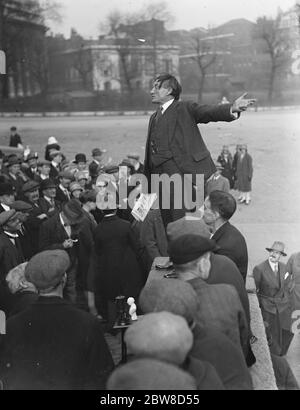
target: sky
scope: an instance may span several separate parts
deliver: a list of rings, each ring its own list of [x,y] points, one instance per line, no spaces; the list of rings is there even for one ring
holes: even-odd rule
[[[224,23],[232,19],[241,18],[245,18],[254,22],[260,16],[265,15],[271,17],[276,15],[279,7],[285,12],[296,3],[296,0],[165,0],[171,13],[174,17],[174,23],[167,28],[172,29],[191,29],[197,27],[202,27],[206,28]],[[67,37],[69,37],[71,27],[74,27],[79,33],[85,37],[96,37],[99,33],[99,23],[104,22],[106,17],[111,11],[118,10],[122,12],[134,12],[141,9],[144,4],[154,3],[158,3],[160,0],[55,0],[62,4],[63,21],[60,25],[52,23],[48,24],[52,33],[62,33]]]

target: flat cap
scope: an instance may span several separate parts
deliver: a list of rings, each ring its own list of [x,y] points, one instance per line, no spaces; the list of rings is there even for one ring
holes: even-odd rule
[[[109,165],[104,168],[104,172],[108,174],[111,174],[119,172],[119,166],[117,165]]]
[[[88,180],[88,173],[84,171],[80,171],[76,173],[75,176],[76,180],[78,181],[83,179]]]
[[[197,390],[195,379],[189,374],[176,366],[153,359],[138,359],[117,368],[110,376],[107,383],[107,389],[110,390],[187,390]]]
[[[193,344],[193,335],[185,319],[169,312],[160,312],[156,313],[150,313],[145,315],[129,327],[125,333],[125,341],[129,352],[140,357],[149,357],[169,362],[170,363],[182,364],[185,360],[187,355]]]
[[[33,208],[32,205],[24,201],[18,200],[16,201],[15,201],[10,205],[11,209],[13,209],[20,212],[30,212],[32,209]]]
[[[209,238],[211,234],[207,226],[203,220],[198,218],[190,219],[186,216],[182,218],[168,224],[167,227],[167,233],[168,241],[172,241],[176,239],[180,236],[191,234],[194,235],[200,235]]]
[[[72,182],[69,187],[69,191],[72,192],[76,191],[77,190],[83,191],[83,189],[79,183],[77,182]]]
[[[49,165],[48,166],[50,167],[51,166],[51,162],[47,160],[40,160],[38,163],[39,168],[41,166]]]
[[[136,153],[131,153],[127,155],[127,158],[132,159],[134,159],[138,161],[140,159],[140,155]]]
[[[42,191],[47,189],[56,188],[56,186],[55,182],[51,179],[47,178],[48,179],[43,180],[40,185],[40,190]]]
[[[197,314],[198,308],[198,300],[196,292],[188,282],[176,279],[171,279],[173,280],[162,278],[164,279],[159,279],[153,280],[146,284],[142,290],[139,299],[139,305],[143,313],[148,314],[146,313],[166,311],[185,318],[188,324],[193,323]]]
[[[106,149],[102,149],[102,150],[99,148],[94,148],[92,151],[92,156],[100,156],[107,151]]]
[[[30,152],[28,156],[27,157],[26,161],[28,161],[34,159],[38,159],[38,153],[36,152]]]
[[[40,184],[38,182],[31,180],[24,183],[24,185],[22,187],[22,192],[24,193],[28,192],[32,192],[39,189]]]
[[[169,242],[168,251],[170,258],[172,262],[179,265],[187,263],[195,260],[199,258],[207,252],[216,250],[218,248],[214,240],[209,239],[198,235],[183,235],[174,240]]]
[[[58,149],[52,149],[54,150],[50,150],[49,155],[49,156],[52,160],[55,156],[59,155],[63,156],[62,152],[57,150]]]
[[[74,175],[69,171],[61,171],[58,176],[59,178],[63,178],[68,179],[72,181],[74,179]]]
[[[17,213],[15,209],[9,209],[11,210],[0,213],[0,226],[2,226],[6,224],[10,219],[14,217]]]
[[[8,182],[3,182],[1,183],[0,184],[0,196],[5,195],[14,195],[15,193],[15,189],[13,185]]]
[[[70,260],[68,255],[66,251],[62,250],[48,250],[37,254],[31,258],[27,265],[25,269],[25,278],[36,286],[38,290],[42,291],[45,290],[50,289],[58,285],[62,278],[64,274],[67,270],[70,264]]]
[[[64,202],[63,208],[62,208],[65,215],[68,219],[71,226],[72,225],[79,224],[82,220],[83,216],[83,212],[81,206],[81,205],[78,200],[74,199],[71,199],[71,200],[65,203]]]

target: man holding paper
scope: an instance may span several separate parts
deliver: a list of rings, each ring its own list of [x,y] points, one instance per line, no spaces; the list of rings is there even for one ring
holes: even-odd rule
[[[202,105],[192,102],[178,101],[182,90],[176,78],[169,74],[160,74],[155,78],[151,92],[152,102],[159,105],[158,109],[150,118],[145,156],[145,173],[150,184],[152,174],[160,175],[165,174],[171,177],[176,174],[183,180],[184,175],[191,174],[194,186],[196,182],[196,174],[204,175],[205,182],[216,170],[208,150],[196,124],[223,121],[229,122],[238,118],[241,112],[246,110],[248,106],[254,103],[254,99],[246,99],[244,94],[232,104],[212,105]],[[171,183],[169,190],[163,189],[162,193],[171,197],[169,209],[163,209],[161,198],[159,202],[165,227],[169,223],[184,216],[186,211],[184,204],[178,210],[174,204],[174,188]]]

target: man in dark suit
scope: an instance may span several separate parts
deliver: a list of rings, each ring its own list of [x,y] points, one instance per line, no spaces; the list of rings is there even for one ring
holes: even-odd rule
[[[56,191],[56,198],[55,198],[58,202],[63,203],[67,202],[71,199],[71,195],[69,191],[69,188],[70,184],[74,179],[74,177],[72,173],[68,171],[61,171],[58,175],[59,180],[59,184]]]
[[[169,243],[169,251],[170,259],[174,262],[175,271],[180,279],[189,282],[197,293],[199,303],[198,318],[199,322],[205,326],[216,328],[222,332],[237,346],[242,348],[246,360],[249,353],[249,326],[247,322],[246,316],[236,289],[232,286],[227,284],[221,284],[211,285],[206,282],[210,274],[211,269],[210,254],[216,247],[215,241],[196,235],[184,235]],[[247,365],[255,363],[255,357],[251,363]]]
[[[30,153],[26,160],[26,162],[28,166],[28,168],[24,171],[25,173],[28,177],[29,178],[33,180],[37,178],[38,176],[38,164],[37,166],[38,154],[35,152],[31,152],[33,153]]]
[[[151,175],[155,174],[180,175],[181,186],[184,175],[188,174],[192,175],[192,181],[195,187],[197,174],[203,174],[205,182],[215,171],[215,167],[208,150],[200,134],[197,124],[221,121],[234,121],[254,100],[245,99],[245,94],[233,103],[214,106],[200,105],[196,103],[178,101],[181,93],[181,87],[176,78],[169,74],[161,74],[155,78],[151,92],[152,102],[160,106],[156,113],[151,116],[149,124],[145,155],[145,174],[150,182]],[[169,223],[184,216],[186,204],[179,209],[175,209],[176,201],[181,198],[174,198],[176,192],[172,183],[169,187],[161,186],[159,193],[163,192],[166,196],[171,198],[169,209],[162,209],[162,215],[165,226]],[[192,200],[192,189],[181,196]],[[164,201],[160,197],[160,208]],[[188,189],[185,183],[185,191]]]
[[[284,243],[276,241],[271,248],[265,248],[269,253],[269,259],[254,267],[253,274],[258,294],[258,298],[262,313],[263,318],[267,325],[269,334],[271,338],[270,349],[272,353],[281,356],[286,354],[294,335],[290,332],[291,326],[291,287],[292,283],[290,275],[287,273],[286,266],[280,260],[281,256],[286,256],[284,249]]]
[[[248,256],[247,245],[244,237],[240,231],[237,228],[230,224],[229,220],[236,211],[236,200],[232,195],[223,191],[214,191],[205,199],[204,208],[204,213],[203,218],[206,224],[212,228],[213,233],[212,237],[216,242],[219,248],[215,253],[226,256],[234,262],[238,268],[244,280],[246,280],[248,265]]]
[[[5,279],[8,272],[15,267],[25,261],[18,233],[21,228],[21,222],[19,218],[19,213],[13,209],[0,213],[0,310],[1,310],[7,313],[11,307],[12,297],[7,287]]]
[[[55,199],[56,197],[56,191],[57,187],[53,180],[49,179],[48,179],[41,181],[40,186],[41,197],[39,198],[38,203],[42,213],[46,214],[48,218],[49,218],[60,212],[61,208],[61,203]]]
[[[8,320],[7,325],[7,334],[0,346],[0,379],[5,390],[52,390],[63,389],[67,390],[104,389],[108,377],[114,367],[112,356],[105,341],[100,322],[91,315],[76,308],[63,300],[63,288],[66,282],[66,272],[70,262],[67,253],[61,250],[52,250],[35,255],[27,265],[25,271],[25,279],[34,284],[40,295],[39,299],[24,311]]]
[[[10,210],[10,205],[14,202],[15,198],[15,189],[12,184],[11,184],[7,182],[1,182],[0,185],[0,213]]]
[[[55,215],[43,223],[40,228],[40,250],[50,250],[57,249],[66,250],[70,258],[70,265],[67,271],[67,281],[64,292],[66,298],[75,303],[76,301],[76,278],[78,263],[79,229],[83,218],[83,213],[80,205],[77,200],[73,199],[63,205],[61,213]]]
[[[93,159],[89,165],[89,173],[93,184],[96,180],[99,174],[103,169],[104,165],[102,164],[103,156],[103,154],[107,151],[99,148],[94,148],[92,151],[92,157]]]
[[[56,150],[54,150],[49,154],[51,161],[51,167],[49,175],[49,179],[50,178],[56,181],[58,179],[58,175],[61,170],[61,163],[63,159],[63,155],[60,151]]]
[[[23,149],[22,141],[20,136],[17,132],[17,128],[14,126],[13,125],[10,129],[10,140],[9,145],[10,147],[14,147]]]

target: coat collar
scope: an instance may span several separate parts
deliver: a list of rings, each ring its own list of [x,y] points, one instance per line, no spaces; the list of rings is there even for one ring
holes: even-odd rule
[[[226,221],[221,227],[217,229],[215,233],[213,234],[211,239],[218,241],[229,227],[230,225],[229,221]]]

